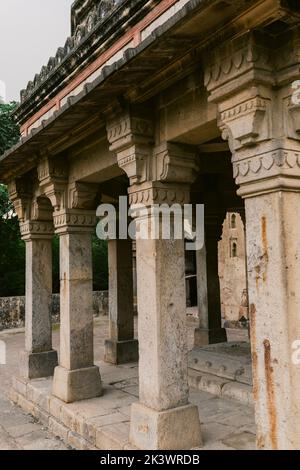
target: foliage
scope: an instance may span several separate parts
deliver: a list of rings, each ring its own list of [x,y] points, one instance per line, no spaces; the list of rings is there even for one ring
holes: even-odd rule
[[[5,186],[0,183],[0,296],[23,295],[25,288],[24,269],[25,271],[25,246],[20,237],[19,226],[17,217],[13,213],[13,207],[9,200],[7,190]],[[11,114],[16,105],[14,102],[10,104],[0,104],[0,155],[18,141],[19,137],[19,131],[18,127],[14,122]]]
[[[25,278],[24,274],[25,270],[25,245],[20,236],[18,218],[12,214],[11,205],[8,199],[7,191],[5,186],[0,185],[0,296],[6,296],[23,295],[25,290]]]
[[[92,243],[93,255],[93,286],[94,290],[108,290],[108,247],[107,242],[99,239],[94,234]]]
[[[18,219],[13,213],[13,207],[9,200],[8,196],[7,189],[4,185],[0,184],[0,297],[23,295],[25,294],[25,245],[20,236]],[[100,240],[95,235],[92,240],[93,258],[93,264],[94,290],[107,290],[108,286],[108,274],[107,243]],[[16,105],[14,102],[10,104],[0,104],[0,155],[17,142],[19,138],[19,130],[17,126],[14,122],[11,114]],[[59,293],[59,239],[56,235],[53,239],[53,293]]]
[[[4,152],[15,144],[16,144],[19,139],[20,135],[18,126],[14,121],[12,115],[12,111],[16,108],[16,103],[13,102],[9,104],[0,104],[0,154],[1,156]]]
[[[93,288],[95,291],[104,290],[108,290],[108,262],[107,243],[103,241],[98,239],[95,234],[92,240],[92,247],[93,269]],[[59,276],[59,237],[55,236],[53,240],[53,293],[59,293],[59,283],[60,285]]]

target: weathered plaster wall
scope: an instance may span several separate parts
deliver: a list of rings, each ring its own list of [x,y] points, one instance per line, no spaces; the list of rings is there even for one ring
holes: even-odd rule
[[[24,325],[25,313],[25,297],[8,297],[4,298],[0,298],[0,330],[25,326]],[[93,307],[95,316],[108,315],[108,291],[98,291],[93,293]],[[54,323],[59,322],[60,308],[60,298],[59,294],[54,294],[52,300],[52,318]]]
[[[243,293],[246,288],[246,276],[245,243],[244,228],[243,223],[239,214],[228,213],[223,225],[223,230],[222,239],[219,243],[219,270],[221,297],[222,316],[225,321],[238,322],[242,315],[246,317],[247,312],[243,305],[244,301],[243,297]],[[235,220],[235,227],[233,227],[232,220]],[[235,219],[231,219],[234,215]]]

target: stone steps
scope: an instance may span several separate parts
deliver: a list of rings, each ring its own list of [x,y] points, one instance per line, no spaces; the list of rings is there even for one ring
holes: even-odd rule
[[[250,345],[245,342],[233,342],[231,343],[223,343],[215,345],[211,345],[201,348],[194,348],[189,355],[189,383],[192,388],[226,398],[234,399],[247,405],[253,405],[252,386],[252,375]]]

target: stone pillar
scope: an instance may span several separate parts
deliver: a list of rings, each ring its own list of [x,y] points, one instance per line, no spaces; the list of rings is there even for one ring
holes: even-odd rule
[[[54,219],[55,228],[60,238],[60,280],[61,284],[60,291],[61,320],[60,335],[60,357],[59,366],[55,369],[53,385],[53,394],[67,403],[100,396],[102,392],[100,373],[98,367],[94,365],[93,338],[92,275],[91,233],[94,229],[96,223],[95,212],[72,209],[55,212]]]
[[[52,330],[51,313],[52,291],[52,248],[53,226],[51,222],[27,221],[20,224],[22,237],[26,244],[26,295],[25,318],[25,351],[21,352],[20,369],[21,375],[29,379],[33,379],[51,376],[58,362],[57,356],[57,352],[52,349]]]
[[[176,240],[172,234],[171,239],[136,239],[137,257],[137,286],[139,321],[139,403],[133,404],[131,416],[130,439],[135,446],[144,449],[188,449],[201,445],[200,424],[197,406],[189,405],[186,311],[184,239]],[[147,204],[148,212],[138,216],[136,220],[137,226],[146,224],[150,227],[154,223],[149,202],[170,204],[171,200],[183,203],[187,193],[181,189],[149,183],[138,189],[131,188],[130,201],[137,200]]]
[[[211,344],[225,342],[227,341],[226,331],[221,324],[221,307],[220,286],[218,268],[218,245],[220,229],[222,222],[221,218],[217,215],[206,214],[208,210],[205,206],[205,248],[196,253],[197,269],[198,300],[199,316],[199,328],[196,329],[194,338],[195,346],[199,347]]]
[[[138,341],[134,339],[134,309],[133,288],[132,243],[130,239],[126,240],[109,240],[108,245],[109,271],[109,338],[105,343],[105,361],[114,364],[120,364],[138,361]]]
[[[136,241],[137,259],[137,277],[139,356],[139,402],[132,406],[130,432],[130,441],[137,447],[143,449],[189,449],[201,445],[200,422],[197,407],[189,404],[188,397],[188,358],[186,316],[184,235],[178,241],[171,232],[171,239],[162,239],[161,232],[156,238],[149,236],[144,237],[139,236]],[[164,204],[165,209],[178,202],[180,210],[179,225],[183,224],[181,205],[189,202],[189,186],[196,177],[198,169],[194,150],[189,147],[165,142],[158,147],[153,147],[153,123],[150,118],[144,115],[144,109],[135,108],[124,111],[120,114],[110,116],[107,128],[110,150],[116,153],[119,165],[126,173],[130,180],[129,198],[130,206],[138,228],[148,233],[147,227],[152,226],[156,218],[150,211],[155,204]],[[146,211],[139,211],[141,203]]]
[[[299,39],[300,31],[296,29],[275,47],[273,42],[253,33],[226,44],[216,51],[206,74],[206,82],[210,95],[210,99],[219,105],[219,122],[223,137],[228,139],[232,154],[234,176],[239,187],[238,194],[245,198],[249,302],[254,396],[257,432],[257,448],[262,449],[295,450],[300,448],[300,409],[299,405],[300,383],[299,349],[300,329],[299,315],[300,297],[298,282],[300,275],[300,159],[300,123],[299,100]],[[268,60],[271,56],[283,58],[277,62]],[[241,60],[236,61],[237,53]],[[229,62],[232,68],[226,69]]]
[[[133,291],[134,305],[134,309],[136,315],[137,313],[137,308],[136,304],[137,300],[137,276],[136,257],[136,247],[135,242],[132,242],[132,255],[133,279]]]

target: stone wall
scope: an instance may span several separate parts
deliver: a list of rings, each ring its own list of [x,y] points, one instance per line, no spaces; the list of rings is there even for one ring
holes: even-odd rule
[[[219,270],[221,298],[222,319],[234,326],[238,326],[239,321],[243,316],[246,320],[248,317],[246,286],[246,266],[245,243],[244,226],[240,215],[235,213],[228,213],[224,222],[223,227],[222,239],[219,243]]]
[[[25,318],[25,297],[8,297],[6,298],[0,298],[0,331],[4,329],[23,327]],[[95,316],[108,315],[108,291],[98,291],[93,293],[93,302],[94,314]],[[52,313],[53,323],[59,323],[60,307],[60,298],[59,294],[54,294],[52,302]]]

